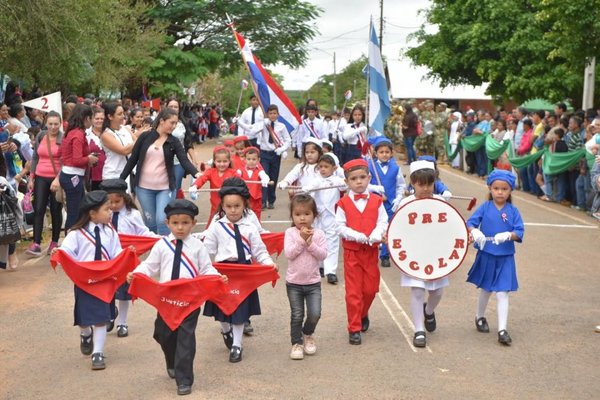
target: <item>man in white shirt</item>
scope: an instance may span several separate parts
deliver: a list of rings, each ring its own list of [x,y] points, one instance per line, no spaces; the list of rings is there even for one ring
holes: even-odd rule
[[[252,146],[257,147],[257,136],[262,131],[264,124],[264,118],[262,110],[260,107],[258,99],[253,93],[250,97],[250,107],[244,110],[237,122],[239,128],[238,135],[247,135]]]

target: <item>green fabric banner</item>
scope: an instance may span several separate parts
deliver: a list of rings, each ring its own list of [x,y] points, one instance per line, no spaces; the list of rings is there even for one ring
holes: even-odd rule
[[[546,152],[543,162],[543,170],[545,174],[553,175],[561,173],[567,170],[571,167],[577,164],[582,158],[586,156],[587,151],[583,148],[579,149],[579,150],[562,153],[558,153]]]
[[[461,146],[460,141],[458,144],[454,152],[452,154],[451,151],[451,147],[450,147],[448,135],[444,135],[445,150],[446,150],[447,157],[449,162],[452,162],[458,155],[461,148]]]
[[[533,154],[525,155],[526,156],[515,157],[514,152],[511,145],[509,148],[509,161],[511,165],[515,168],[519,169],[524,168],[537,161],[540,157],[546,153],[546,150],[541,150]],[[545,173],[545,166],[544,171]]]
[[[487,134],[485,143],[486,149],[486,153],[489,160],[496,160],[506,151],[510,144],[510,140],[506,140],[501,144],[495,140],[492,135]]]
[[[471,152],[475,152],[485,145],[487,134],[483,135],[472,135],[462,138],[460,142],[465,150]]]

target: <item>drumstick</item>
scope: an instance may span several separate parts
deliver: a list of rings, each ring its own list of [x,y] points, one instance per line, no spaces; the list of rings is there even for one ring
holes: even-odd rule
[[[313,188],[309,190],[305,190],[303,191],[310,192],[323,190],[332,189],[339,189],[348,187],[344,184],[345,185],[336,185]],[[302,191],[302,187],[298,187],[294,190],[298,191]]]
[[[260,181],[245,181],[246,184],[262,184],[262,182]],[[275,185],[275,182],[273,181],[271,181],[267,183],[269,184],[267,185],[271,186]]]
[[[456,196],[454,195],[450,197],[450,199],[465,200],[470,200],[469,205],[468,203],[467,209],[468,211],[472,210],[475,205],[476,205],[477,199],[476,197],[460,196]]]

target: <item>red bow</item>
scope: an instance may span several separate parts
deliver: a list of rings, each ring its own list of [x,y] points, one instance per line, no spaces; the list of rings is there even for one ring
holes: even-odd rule
[[[354,196],[354,200],[356,201],[362,199],[368,200],[366,199],[368,199],[368,195],[365,193],[361,193],[363,194],[355,194]]]

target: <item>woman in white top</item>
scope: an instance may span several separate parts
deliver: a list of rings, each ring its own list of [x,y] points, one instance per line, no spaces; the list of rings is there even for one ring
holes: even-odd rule
[[[128,157],[131,153],[137,136],[132,133],[124,124],[124,110],[122,106],[115,102],[108,102],[103,104],[105,116],[103,127],[103,132],[100,137],[106,155],[106,159],[102,173],[102,180],[111,179],[117,179],[120,175],[127,163]]]
[[[346,145],[345,152],[345,157],[342,161],[341,166],[347,162],[361,157],[361,149],[359,146],[363,145],[367,138],[367,128],[365,124],[365,110],[360,104],[356,104],[352,110],[351,115],[351,120],[345,125],[342,133],[342,137]]]
[[[176,111],[180,117],[176,127],[173,131],[171,135],[179,140],[186,152],[191,163],[199,169],[200,169],[199,163],[196,162],[193,146],[193,139],[190,130],[187,125],[187,121],[183,116],[181,107],[179,102],[176,98],[172,98],[167,101],[167,107]],[[175,182],[177,191],[181,190],[182,181],[185,175],[184,169],[176,157],[174,161],[175,173]]]

